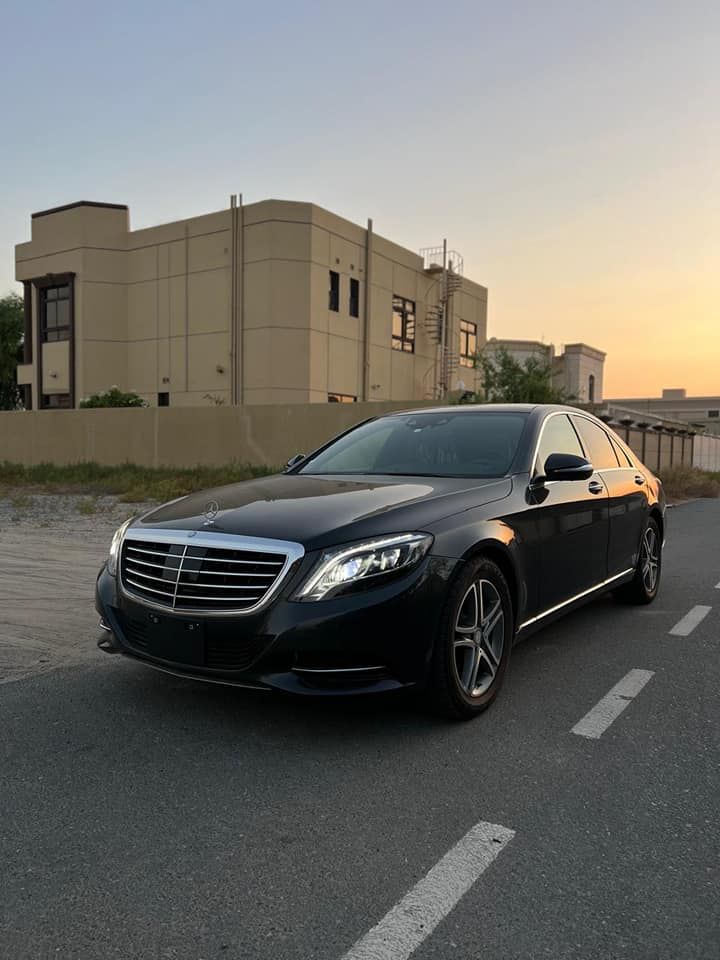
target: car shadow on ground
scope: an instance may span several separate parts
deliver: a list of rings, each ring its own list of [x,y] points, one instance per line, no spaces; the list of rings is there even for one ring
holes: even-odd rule
[[[309,738],[356,740],[364,735],[379,738],[445,736],[452,730],[460,731],[467,725],[453,723],[430,712],[415,691],[335,697],[292,696],[276,692],[256,691],[174,677],[121,657],[111,659],[117,676],[106,670],[104,679],[112,688],[112,697],[126,701],[127,709],[153,714],[155,723],[165,724],[181,718],[183,726],[213,727],[233,738],[240,729],[259,731],[271,740],[278,736],[305,741]],[[515,645],[508,677],[501,694],[481,722],[485,735],[498,724],[506,724],[510,716],[519,721],[533,708],[527,698],[528,682],[533,690],[549,675],[571,681],[573,670],[588,668],[588,645],[605,644],[617,634],[628,609],[602,597]]]

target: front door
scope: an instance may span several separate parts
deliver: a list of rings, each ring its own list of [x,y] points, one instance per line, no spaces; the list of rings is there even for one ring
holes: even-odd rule
[[[607,487],[599,473],[595,473],[590,480],[549,481],[529,494],[530,502],[535,505],[536,529],[541,564],[538,614],[596,587],[607,578],[607,555],[609,536],[609,500]],[[552,452],[585,456],[568,414],[563,413],[549,414],[543,426],[534,471],[535,476],[543,474],[546,459]]]

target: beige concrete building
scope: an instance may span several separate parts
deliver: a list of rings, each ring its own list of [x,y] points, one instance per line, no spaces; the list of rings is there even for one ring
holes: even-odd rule
[[[655,416],[677,420],[713,434],[720,434],[720,396],[687,396],[687,391],[682,388],[663,389],[661,398],[622,398],[609,401],[609,403],[626,408],[639,414],[648,413]]]
[[[85,396],[116,386],[139,393],[151,405],[221,405],[370,400],[415,400],[436,397],[462,379],[466,389],[476,389],[478,378],[470,357],[486,340],[487,289],[461,276],[461,260],[448,276],[435,262],[373,233],[371,220],[364,228],[310,203],[269,200],[243,206],[233,198],[229,209],[141,230],[130,230],[127,206],[84,201],[33,214],[31,241],[16,246],[16,277],[24,284],[26,316],[25,361],[17,370],[28,408],[76,407]],[[443,335],[442,315],[449,318]]]
[[[533,356],[552,368],[554,386],[565,390],[580,402],[593,403],[601,403],[603,398],[603,378],[605,353],[584,343],[567,344],[562,352],[556,353],[554,345],[539,341],[525,340],[498,339],[493,337],[486,344],[485,353],[489,355],[503,347],[517,362],[523,364]]]

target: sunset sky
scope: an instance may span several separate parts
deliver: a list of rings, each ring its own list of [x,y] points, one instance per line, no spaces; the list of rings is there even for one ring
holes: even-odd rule
[[[605,396],[657,395],[663,387],[686,387],[690,394],[720,393],[720,3],[701,0],[682,2],[413,2],[198,2],[38,3],[12,4],[3,13],[3,144],[0,153],[0,294],[13,287],[13,245],[29,238],[30,212],[80,199],[128,203],[134,229],[218,209],[237,191],[249,202],[271,197],[313,201],[362,224],[371,215],[378,232],[414,249],[447,241],[465,256],[465,274],[489,287],[489,335],[589,343],[607,352]]]

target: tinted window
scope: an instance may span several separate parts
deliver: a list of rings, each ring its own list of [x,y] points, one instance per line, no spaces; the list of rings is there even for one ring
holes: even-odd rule
[[[331,270],[329,273],[329,309],[336,312],[339,312],[339,294],[340,280],[339,273]]]
[[[583,417],[572,417],[573,421],[579,433],[588,458],[596,470],[607,469],[620,466],[610,439],[603,429],[596,424]]]
[[[438,476],[498,477],[506,474],[515,456],[526,419],[524,414],[445,412],[410,414],[384,418],[365,424],[333,443],[314,458],[300,472],[304,474],[348,474]]]
[[[545,422],[538,451],[536,462],[536,470],[540,473],[544,473],[545,462],[552,453],[570,454],[582,457],[584,456],[580,443],[567,415],[562,414],[549,417]]]
[[[611,436],[611,438],[615,452],[621,466],[633,467],[632,461],[619,442],[616,441],[615,437]]]

